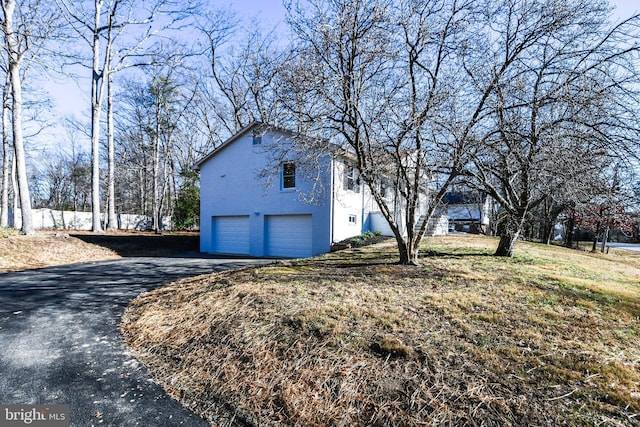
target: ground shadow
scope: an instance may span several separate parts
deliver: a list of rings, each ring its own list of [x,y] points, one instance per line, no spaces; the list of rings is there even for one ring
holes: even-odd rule
[[[426,250],[424,251],[420,251],[420,257],[429,258],[439,257],[444,258],[457,258],[480,257],[495,257],[494,251],[486,251],[480,250],[477,252],[457,252],[453,251],[449,252],[430,250]]]
[[[72,237],[77,238],[87,243],[97,245],[113,251],[123,257],[158,257],[169,256],[199,251],[199,234],[195,233],[173,234],[137,233],[97,234],[80,233],[78,234],[71,234]]]

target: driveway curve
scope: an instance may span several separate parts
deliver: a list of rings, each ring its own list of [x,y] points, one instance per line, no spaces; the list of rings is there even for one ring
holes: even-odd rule
[[[61,266],[0,275],[0,404],[70,404],[71,426],[179,426],[207,426],[205,421],[166,395],[127,349],[119,330],[120,319],[128,303],[141,293],[181,278],[265,262],[257,260],[182,258],[128,258],[119,260]]]

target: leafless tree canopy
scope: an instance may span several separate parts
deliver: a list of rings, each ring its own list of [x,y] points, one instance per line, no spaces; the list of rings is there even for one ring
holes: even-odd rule
[[[307,132],[328,136],[350,147],[357,156],[361,176],[373,192],[398,241],[401,262],[416,263],[426,223],[417,228],[419,214],[431,218],[451,184],[460,181],[494,197],[504,214],[499,231],[501,241],[496,254],[509,256],[530,212],[568,189],[589,187],[595,171],[601,171],[622,152],[628,153],[638,128],[630,111],[638,106],[635,98],[637,17],[612,28],[608,25],[608,3],[601,1],[435,1],[413,2],[391,1],[313,1],[289,4],[289,20],[296,36],[295,57],[289,76],[289,107]],[[377,191],[382,177],[393,176],[397,195],[402,199],[404,229],[400,227],[397,213]]]

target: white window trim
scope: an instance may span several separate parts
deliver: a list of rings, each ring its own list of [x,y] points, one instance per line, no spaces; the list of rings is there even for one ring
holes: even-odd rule
[[[292,161],[286,161],[282,163],[280,170],[280,187],[281,191],[285,192],[289,192],[297,190],[296,189],[297,184],[296,179],[297,174],[296,171],[296,163]],[[293,184],[295,184],[291,187],[285,187],[285,175],[284,173],[285,165],[289,165],[287,164],[292,164],[294,167],[293,180]]]
[[[356,184],[357,186],[356,177],[356,167],[351,164],[347,164],[345,168],[345,189],[348,191],[356,191]]]

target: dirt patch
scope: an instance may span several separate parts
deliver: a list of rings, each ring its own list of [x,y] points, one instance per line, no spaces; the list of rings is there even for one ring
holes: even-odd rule
[[[118,254],[106,248],[88,244],[79,239],[71,237],[67,234],[45,233],[38,233],[37,235],[31,236],[14,235],[0,239],[0,272],[15,271],[80,262],[86,262],[119,258]]]
[[[294,426],[303,425],[406,426],[431,425],[638,425],[640,381],[640,302],[638,280],[640,270],[621,257],[606,257],[522,243],[513,259],[499,259],[486,255],[495,249],[496,240],[479,237],[451,237],[432,240],[421,267],[397,266],[393,243],[335,253],[308,260],[280,262],[274,265],[187,279],[143,295],[132,302],[123,319],[122,329],[128,344],[167,392],[215,424],[225,425],[232,417],[238,425]]]

